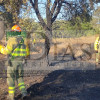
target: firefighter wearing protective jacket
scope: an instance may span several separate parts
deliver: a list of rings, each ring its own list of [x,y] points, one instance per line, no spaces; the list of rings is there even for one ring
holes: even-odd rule
[[[97,66],[100,62],[100,40],[99,35],[96,39],[95,43],[94,44],[94,48],[96,52],[96,64]]]
[[[2,54],[9,55],[8,60],[9,58],[7,69],[7,82],[9,87],[8,88],[9,96],[8,94],[8,99],[11,100],[16,100],[14,99],[15,97],[15,81],[17,81],[19,88],[22,94],[22,98],[28,97],[27,96],[27,91],[26,91],[24,82],[23,77],[23,64],[25,63],[23,63],[25,59],[25,57],[29,55],[29,49],[27,43],[27,41],[21,37],[19,36],[18,38],[14,37],[9,38],[9,40],[7,42],[7,46],[5,47],[1,45],[0,46],[0,50]],[[15,32],[21,32],[21,28],[17,25],[15,25],[12,27],[12,31]]]

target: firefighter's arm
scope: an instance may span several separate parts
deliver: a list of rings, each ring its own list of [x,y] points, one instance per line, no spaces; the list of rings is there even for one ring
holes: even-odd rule
[[[99,37],[97,37],[95,42],[94,45],[94,50],[96,50],[97,52],[98,48]]]

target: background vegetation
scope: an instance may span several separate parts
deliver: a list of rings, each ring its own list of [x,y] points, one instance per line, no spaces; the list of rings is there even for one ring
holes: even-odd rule
[[[87,0],[75,0],[72,2],[67,2],[67,0],[65,0],[63,3],[62,8],[64,9],[59,12],[61,18],[56,17],[58,18],[57,19],[52,25],[52,32],[53,38],[64,38],[73,37],[88,36],[93,35],[99,33],[99,29],[100,25],[96,23],[99,23],[100,16],[99,12],[100,13],[99,1],[97,0],[90,0],[90,2]],[[33,10],[33,12],[31,11],[32,7],[30,4],[30,1],[32,0],[1,0],[0,3],[0,19],[4,20],[6,24],[6,29],[10,29],[12,25],[17,24],[19,24],[23,30],[25,30],[31,33],[37,34],[36,32],[39,31],[44,32],[44,30],[42,26],[39,22],[40,21],[36,21],[33,13],[35,13]],[[41,0],[38,0],[41,6],[43,2],[44,3],[43,5],[47,4]],[[46,24],[47,22],[46,18],[43,18],[45,22]],[[52,6],[54,2],[51,1],[53,0],[50,0],[51,2],[50,6],[51,4]],[[47,9],[44,7],[43,9],[42,5],[41,8],[42,10]],[[32,1],[36,2],[34,0]],[[31,15],[32,17],[29,16]],[[40,35],[36,35],[38,36]]]

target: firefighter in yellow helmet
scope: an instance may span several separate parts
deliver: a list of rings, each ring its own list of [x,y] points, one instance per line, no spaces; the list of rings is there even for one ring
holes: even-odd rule
[[[100,37],[98,36],[95,41],[94,46],[95,52],[96,50],[96,64],[97,66],[100,62]]]
[[[19,88],[20,89],[22,94],[22,98],[26,98],[27,96],[27,91],[26,91],[24,82],[23,77],[24,70],[23,69],[23,63],[25,59],[25,57],[29,55],[29,49],[27,43],[27,41],[21,37],[15,38],[17,37],[12,37],[10,38],[9,38],[7,42],[7,46],[5,47],[1,45],[0,46],[0,50],[2,54],[9,55],[8,59],[9,59],[7,63],[7,76],[8,90],[9,94],[7,98],[9,100],[15,100],[15,81],[17,81]],[[12,31],[15,32],[21,32],[21,28],[17,25],[15,25],[12,27]]]

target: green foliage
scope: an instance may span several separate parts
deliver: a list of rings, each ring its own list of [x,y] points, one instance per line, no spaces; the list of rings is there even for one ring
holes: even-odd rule
[[[82,21],[80,17],[78,17],[77,16],[76,21],[72,22],[73,21],[63,21],[65,20],[56,21],[53,25],[53,37],[56,38],[65,38],[68,37],[66,38],[71,37],[77,37],[84,36],[85,34],[85,36],[89,35],[93,35],[94,34],[94,30],[90,22]]]
[[[5,24],[9,24],[8,27],[11,23],[11,25],[15,23],[18,24],[19,22],[19,18],[20,10],[22,9],[22,5],[25,5],[27,2],[27,0],[2,0],[2,2],[0,2],[0,16],[3,16],[4,20],[8,23]]]
[[[19,24],[23,30],[27,31],[31,33],[32,33],[39,30],[39,31],[43,29],[42,28],[39,23],[35,22],[34,19],[28,18],[23,18],[25,19],[20,19]]]

